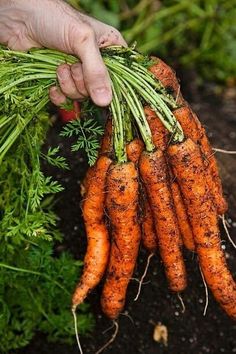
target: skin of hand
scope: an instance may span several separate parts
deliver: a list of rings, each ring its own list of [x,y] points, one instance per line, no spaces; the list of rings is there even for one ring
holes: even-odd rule
[[[111,102],[112,94],[109,75],[107,70],[103,62],[99,49],[100,48],[112,45],[127,45],[125,41],[118,30],[95,19],[78,12],[62,0],[0,0],[0,43],[7,45],[10,49],[26,51],[34,47],[45,47],[58,50],[75,55],[81,60],[73,65],[63,64],[58,67],[57,74],[60,87],[52,87],[50,90],[50,98],[54,104],[59,105],[65,103],[66,97],[81,100],[88,96],[99,106],[106,106]]]

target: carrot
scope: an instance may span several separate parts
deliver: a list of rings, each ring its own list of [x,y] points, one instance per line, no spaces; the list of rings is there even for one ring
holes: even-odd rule
[[[154,253],[156,251],[157,247],[157,239],[152,213],[146,193],[145,188],[143,188],[143,198],[142,203],[143,211],[143,215],[141,223],[142,227],[142,242],[144,246],[150,253]],[[128,159],[134,163],[137,164],[139,160],[141,154],[144,149],[144,145],[142,141],[140,139],[136,138],[128,144],[127,144],[126,148]]]
[[[107,212],[110,220],[111,228],[112,242],[110,256],[106,278],[102,293],[101,304],[103,311],[109,318],[116,319],[124,307],[128,283],[133,273],[137,258],[141,236],[140,227],[138,221],[138,190],[139,186],[138,179],[138,173],[134,163],[128,161],[127,163],[112,165],[108,172],[107,181],[107,196],[106,200]]]
[[[190,251],[194,251],[195,247],[193,235],[186,209],[181,193],[181,191],[179,185],[172,175],[170,185],[173,199],[176,213],[181,234],[184,246]]]
[[[157,249],[158,245],[157,236],[154,223],[153,215],[148,198],[147,197],[145,189],[144,190],[143,203],[143,207],[142,228],[142,243],[144,247],[147,251],[151,253],[155,253]]]
[[[184,100],[180,91],[180,85],[178,80],[173,69],[169,66],[163,61],[160,58],[154,57],[151,58],[156,61],[155,62],[149,69],[153,74],[162,84],[168,91],[173,94],[179,104],[184,103]]]
[[[112,149],[112,119],[109,117],[106,122],[105,127],[104,134],[101,140],[100,147],[98,155],[101,156],[101,155],[106,153],[110,153]],[[84,196],[85,196],[91,179],[93,178],[94,170],[94,166],[90,166],[88,169],[86,174],[81,184],[81,195]]]
[[[227,211],[228,207],[228,205],[225,199],[223,194],[223,190],[221,180],[217,163],[214,153],[207,137],[207,136],[206,132],[204,128],[201,124],[196,115],[193,111],[192,113],[194,118],[197,126],[200,132],[200,137],[199,141],[200,141],[201,150],[204,156],[204,161],[211,174],[212,178],[212,181],[211,192],[214,198],[214,201],[216,205],[218,214],[222,215]]]
[[[80,187],[81,196],[84,197],[86,196],[88,189],[90,183],[92,178],[93,178],[95,171],[95,165],[89,167],[81,184]]]
[[[105,125],[104,134],[101,140],[99,154],[100,155],[104,153],[110,153],[112,150],[112,119],[109,117],[107,120]]]
[[[149,107],[145,107],[144,110],[150,129],[152,133],[153,142],[155,146],[163,151],[166,149],[168,143],[169,135],[169,134],[167,130],[159,119],[154,111]]]
[[[97,160],[94,170],[93,177],[90,181],[83,207],[83,215],[86,231],[88,244],[84,262],[84,268],[82,276],[74,292],[72,299],[72,304],[73,308],[82,303],[87,295],[100,281],[105,271],[108,262],[110,245],[108,232],[104,220],[105,187],[105,182],[108,169],[112,161],[108,157],[104,155]]]
[[[204,157],[204,159],[208,177],[207,178],[209,185],[217,210],[218,214],[224,214],[227,210],[227,203],[223,195],[223,191],[216,160],[210,144],[206,135],[205,129],[202,126],[196,115],[191,111],[190,107],[185,106],[178,109],[173,112],[176,118],[182,126],[185,136],[191,138],[194,142],[199,144]]]
[[[166,162],[162,150],[157,150],[151,153],[143,152],[140,159],[139,166],[141,176],[147,191],[153,214],[161,257],[164,264],[166,274],[171,290],[176,291],[181,291],[185,289],[186,285],[186,272],[184,263],[179,244],[180,236],[179,230],[171,193],[169,186],[169,177]]]
[[[200,266],[207,284],[210,288],[214,296],[228,315],[236,319],[236,285],[227,267],[226,261],[222,250],[216,210],[212,200],[211,194],[206,180],[207,176],[200,149],[198,145],[194,143],[190,138],[181,143],[173,145],[168,148],[168,152],[171,164],[180,186],[185,199],[188,213],[192,227],[196,249],[199,259]]]
[[[200,143],[200,139],[201,135],[200,136],[200,131],[192,114],[191,110],[189,106],[185,105],[173,111],[173,114],[180,124],[183,130],[185,137],[189,137],[190,138],[196,143]]]
[[[179,84],[174,72],[169,66],[160,59],[154,58],[156,61],[154,65],[149,68],[149,69],[155,76],[158,80],[160,80],[164,87],[171,89],[175,97],[179,96],[178,97],[177,103],[184,104],[184,107],[179,109],[174,112],[174,114],[181,124],[186,137],[190,137],[192,139],[196,142],[198,141],[201,146],[202,151],[206,159],[206,165],[209,169],[209,175],[213,176],[207,180],[211,181],[211,186],[212,194],[214,198],[217,209],[219,215],[223,214],[227,211],[228,207],[227,203],[223,195],[221,180],[219,174],[217,163],[206,135],[205,130],[197,118],[195,114],[192,114],[191,110],[186,103],[182,96],[180,92],[178,96],[179,88]]]
[[[144,144],[141,139],[136,138],[131,141],[131,142],[126,145],[126,150],[129,161],[133,162],[133,163],[137,164],[141,154],[144,149]]]
[[[185,207],[178,184],[175,180],[172,175],[171,169],[169,167],[170,181],[170,186],[174,203],[176,213],[181,234],[182,238],[180,240],[180,244],[184,243],[185,247],[191,251],[195,250],[194,249],[194,244],[193,237],[191,229]],[[153,140],[155,147],[161,149],[162,151],[166,151],[169,139],[169,134],[168,132],[162,123],[158,118],[155,112],[148,107],[144,109],[152,134]]]

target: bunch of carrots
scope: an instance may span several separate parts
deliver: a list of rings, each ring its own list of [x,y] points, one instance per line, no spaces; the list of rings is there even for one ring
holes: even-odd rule
[[[236,287],[235,282],[227,266],[221,243],[219,228],[219,220],[227,210],[227,204],[224,198],[216,160],[205,131],[196,115],[181,95],[179,83],[172,69],[159,59],[144,57],[133,48],[111,47],[102,50],[101,54],[110,75],[113,93],[113,97],[109,110],[109,114],[96,163],[89,168],[83,184],[84,190],[83,215],[87,236],[87,252],[85,256],[83,274],[72,296],[72,311],[76,320],[75,312],[78,305],[82,303],[90,292],[105,278],[101,298],[101,305],[104,313],[111,319],[116,320],[125,306],[127,288],[134,271],[141,242],[151,255],[159,253],[163,263],[170,290],[181,294],[187,286],[186,271],[182,251],[183,246],[198,256],[200,269],[206,283],[221,306],[231,318],[236,319]],[[79,58],[53,50],[35,49],[27,53],[13,51],[0,46],[0,163],[29,123],[36,124],[35,116],[45,108],[49,101],[48,88],[57,84],[56,68],[62,63],[75,64]]]
[[[198,255],[200,269],[207,285],[211,290],[215,298],[230,317],[236,319],[236,287],[235,282],[227,266],[224,254],[221,247],[221,241],[218,223],[220,218],[227,210],[227,203],[224,198],[216,160],[204,128],[181,94],[178,81],[173,70],[158,58],[153,58],[146,65],[149,74],[140,76],[140,84],[144,90],[140,90],[137,81],[133,84],[131,71],[129,81],[126,76],[124,80],[112,73],[113,99],[98,157],[94,166],[90,167],[83,183],[84,200],[82,208],[87,236],[87,252],[85,256],[83,274],[73,294],[72,303],[73,311],[105,277],[101,298],[101,306],[104,313],[108,318],[115,320],[124,308],[127,288],[135,268],[141,243],[151,255],[159,253],[163,263],[170,290],[179,293],[185,290],[187,284],[186,271],[182,251],[183,247]],[[143,82],[156,83],[156,90],[152,91]],[[130,67],[140,75],[142,69],[132,63]],[[157,93],[162,100],[154,98]]]

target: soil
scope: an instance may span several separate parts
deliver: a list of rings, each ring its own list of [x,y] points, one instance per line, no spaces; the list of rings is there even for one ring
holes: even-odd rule
[[[208,307],[205,317],[203,313],[205,302],[205,288],[199,270],[197,258],[194,254],[184,252],[188,274],[188,289],[181,295],[185,306],[185,313],[177,295],[170,292],[163,271],[163,267],[159,259],[155,256],[152,260],[138,301],[133,302],[139,285],[135,280],[130,282],[125,310],[119,320],[119,331],[115,341],[103,352],[113,354],[163,354],[186,354],[190,353],[197,354],[209,353],[213,354],[226,353],[236,353],[236,324],[223,312],[210,294]],[[63,148],[64,154],[70,161],[71,171],[55,175],[65,186],[65,190],[57,204],[56,211],[61,218],[59,226],[65,237],[64,246],[70,250],[77,258],[82,259],[86,249],[85,235],[82,223],[80,207],[81,198],[80,193],[80,182],[87,170],[84,155],[71,155],[69,143],[65,139],[59,138],[60,122],[50,132],[47,144],[55,146],[59,143]],[[210,85],[198,88],[195,83],[194,73],[185,73],[182,78],[184,95],[190,103],[205,126],[211,141],[214,147],[231,150],[236,150],[236,102],[234,97],[223,98],[218,96],[214,93],[215,87]],[[87,298],[96,319],[96,327],[89,337],[80,339],[85,353],[94,353],[106,342],[111,338],[114,328],[109,328],[113,325],[101,312],[99,301],[101,285]],[[225,192],[229,203],[229,211],[227,215],[231,236],[236,241],[236,156],[217,153]],[[48,343],[43,335],[37,334],[29,346],[18,353],[31,354],[47,354],[53,352],[59,354],[78,354],[77,345],[71,346]],[[235,250],[228,240],[222,227],[222,246],[225,250],[228,263],[231,270],[236,270]],[[166,344],[154,341],[153,336],[155,326],[160,323],[165,326],[168,334],[168,339]],[[134,278],[140,278],[143,272],[148,254],[142,249]],[[50,170],[49,174],[57,172]]]

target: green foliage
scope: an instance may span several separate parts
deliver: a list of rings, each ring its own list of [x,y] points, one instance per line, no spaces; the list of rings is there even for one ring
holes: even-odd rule
[[[97,158],[99,145],[99,137],[103,134],[103,130],[101,126],[92,118],[82,119],[80,119],[69,122],[64,128],[61,133],[61,136],[68,137],[76,136],[77,140],[72,146],[72,151],[84,150],[88,158],[88,162],[90,166],[94,164]]]
[[[52,209],[54,195],[62,190],[62,186],[50,177],[44,175],[41,169],[40,156],[54,166],[68,168],[64,158],[57,156],[58,148],[50,148],[46,154],[42,154],[41,150],[49,125],[48,115],[42,111],[37,117],[37,121],[33,119],[25,128],[16,142],[1,161],[0,176],[0,331],[1,335],[0,346],[0,353],[8,353],[14,349],[23,347],[29,343],[37,330],[47,334],[49,340],[74,343],[74,333],[73,320],[70,309],[71,294],[78,279],[81,262],[75,261],[72,256],[65,252],[56,257],[54,253],[55,243],[60,241],[62,237],[56,226],[58,219]],[[91,328],[93,321],[86,306],[81,306],[78,318],[78,329],[83,334]]]
[[[63,169],[68,170],[69,168],[69,167],[64,157],[60,156],[56,156],[60,149],[59,147],[53,148],[50,147],[46,155],[42,153],[41,152],[41,157],[45,159],[47,162],[53,166]]]
[[[160,1],[152,0],[123,0],[118,2],[111,0],[106,1],[104,0],[91,1],[83,0],[69,0],[74,6],[79,5],[87,12],[95,17],[116,27],[121,30],[128,43],[137,42],[139,50],[145,53],[151,53],[166,58],[170,64],[178,62],[185,66],[196,68],[203,79],[217,80],[224,82],[231,77],[235,77],[236,69],[236,48],[235,44],[236,32],[236,0],[197,0],[193,1],[183,0],[164,0]]]
[[[52,244],[45,241],[38,241],[33,244],[26,241],[16,248],[12,254],[4,257],[5,263],[0,263],[0,294],[1,298],[0,305],[1,310],[0,323],[0,330],[1,334],[0,349],[0,353],[7,353],[11,350],[23,347],[28,344],[34,335],[35,331],[40,331],[46,333],[50,341],[74,343],[74,329],[72,316],[70,310],[70,300],[74,285],[78,278],[78,271],[81,267],[81,262],[73,260],[71,256],[64,252],[60,257],[56,258],[53,255],[53,251]],[[78,327],[81,334],[91,329],[93,322],[91,315],[87,315],[87,306],[80,306],[80,312],[78,318]],[[6,249],[1,243],[1,252],[5,253]],[[6,264],[6,258],[9,260]]]

